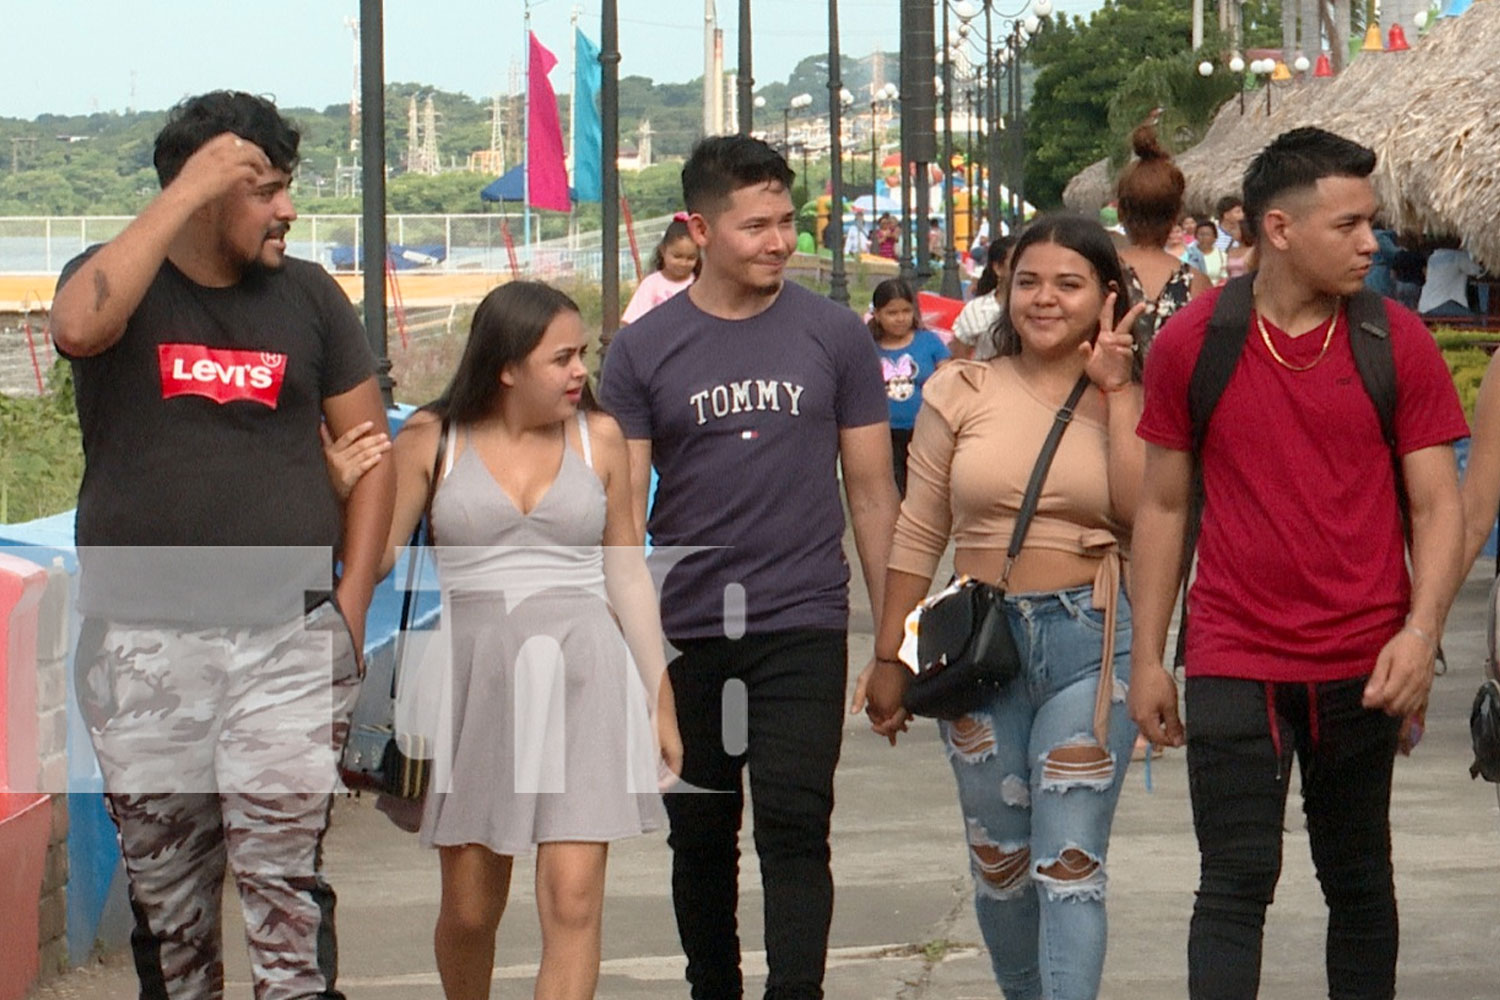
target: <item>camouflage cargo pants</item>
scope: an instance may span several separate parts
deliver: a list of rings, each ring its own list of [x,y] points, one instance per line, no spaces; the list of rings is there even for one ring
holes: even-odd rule
[[[321,846],[338,780],[336,766],[359,681],[349,634],[333,604],[325,603],[293,622],[274,627],[185,630],[85,621],[77,657],[77,691],[105,780],[107,806],[119,830],[135,921],[132,944],[143,1000],[207,1000],[223,996],[221,893],[227,869],[240,894],[257,1000],[343,997],[335,988],[334,893],[321,876]]]

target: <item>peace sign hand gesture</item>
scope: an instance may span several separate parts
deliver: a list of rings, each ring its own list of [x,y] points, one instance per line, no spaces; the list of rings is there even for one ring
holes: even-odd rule
[[[1131,382],[1134,355],[1137,347],[1133,334],[1134,324],[1147,307],[1144,302],[1133,305],[1118,323],[1112,323],[1118,292],[1112,289],[1105,297],[1100,313],[1098,335],[1092,344],[1086,341],[1078,349],[1085,359],[1085,372],[1096,387],[1107,392],[1122,388]]]

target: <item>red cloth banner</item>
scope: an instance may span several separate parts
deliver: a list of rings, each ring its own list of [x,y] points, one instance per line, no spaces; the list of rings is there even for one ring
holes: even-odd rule
[[[557,64],[557,58],[541,44],[534,33],[529,33],[530,53],[528,79],[528,138],[527,161],[529,204],[533,207],[567,212],[570,206],[564,147],[556,97],[547,75]]]

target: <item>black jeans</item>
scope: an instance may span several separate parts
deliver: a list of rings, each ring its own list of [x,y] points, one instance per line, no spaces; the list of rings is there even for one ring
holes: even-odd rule
[[[684,641],[669,669],[685,751],[683,778],[701,791],[666,795],[673,863],[673,899],[693,1000],[739,1000],[743,993],[737,925],[739,834],[743,808],[742,769],[748,762],[756,847],[762,874],[768,976],[766,1000],[816,1000],[821,997],[833,898],[829,842],[834,772],[840,753],[848,644],[842,630],[796,630],[726,639]]]
[[[1335,1000],[1386,1000],[1394,996],[1399,925],[1392,874],[1389,805],[1399,720],[1360,706],[1366,678],[1314,684],[1278,684],[1200,676],[1186,680],[1187,764],[1195,827],[1201,855],[1201,879],[1189,934],[1189,994],[1195,1000],[1251,1000],[1258,992],[1264,919],[1280,873],[1284,813],[1293,752],[1297,755],[1312,859],[1330,915],[1325,949],[1329,996]]]
[[[906,493],[908,460],[909,449],[913,433],[912,429],[902,429],[892,428],[890,432],[892,444],[893,469],[896,483],[900,496],[904,499]]]

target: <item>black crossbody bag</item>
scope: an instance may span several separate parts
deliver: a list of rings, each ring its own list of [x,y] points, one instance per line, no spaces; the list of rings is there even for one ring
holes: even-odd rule
[[[1062,437],[1090,380],[1081,375],[1064,405],[1058,411],[1035,465],[1012,533],[1003,574],[998,586],[966,578],[955,592],[923,609],[919,622],[917,646],[919,670],[906,689],[903,705],[910,714],[952,721],[982,707],[1021,672],[1020,657],[1003,603],[1008,579],[1038,505],[1040,493]]]
[[[406,739],[396,732],[394,713],[395,701],[402,670],[408,666],[408,632],[413,627],[421,563],[427,558],[434,543],[431,522],[432,503],[446,457],[448,422],[445,417],[440,426],[437,448],[423,512],[408,544],[408,565],[388,700],[382,703],[383,718],[374,724],[352,721],[350,734],[341,762],[341,773],[346,785],[352,789],[371,791],[397,799],[418,801],[425,797],[432,769],[433,748],[421,737]]]

